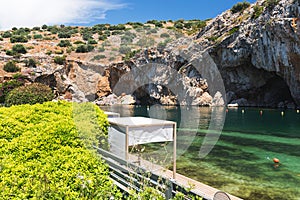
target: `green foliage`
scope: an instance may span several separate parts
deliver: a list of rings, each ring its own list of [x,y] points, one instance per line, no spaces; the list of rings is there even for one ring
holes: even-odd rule
[[[229,30],[229,35],[231,35],[237,32],[238,30],[239,32],[239,27],[233,27],[233,28]]]
[[[33,26],[32,31],[40,31],[40,27],[34,27]]]
[[[99,52],[104,52],[105,50],[104,46],[102,46],[98,48]]]
[[[54,97],[54,95],[51,89],[47,86],[40,83],[34,83],[32,84],[18,87],[9,92],[5,99],[5,105],[10,106],[14,105],[27,104],[31,104],[42,103],[47,101],[51,101]]]
[[[44,37],[40,34],[36,34],[32,37],[35,39],[42,39]]]
[[[128,61],[138,53],[142,50],[132,50],[134,51],[127,52],[124,58],[122,58],[126,61]]]
[[[121,194],[109,179],[108,167],[103,162],[99,156],[93,151],[86,148],[84,140],[81,136],[93,132],[96,137],[92,138],[95,142],[100,136],[106,136],[108,123],[104,113],[96,106],[89,103],[83,104],[75,104],[64,102],[48,102],[43,104],[15,106],[8,108],[0,108],[0,164],[1,168],[0,179],[0,198],[4,200],[13,199],[72,199],[85,200],[89,199],[93,200],[104,199],[121,199]]]
[[[102,34],[104,35],[99,35],[98,39],[104,41],[108,38],[106,34]]]
[[[91,44],[97,44],[97,41],[91,38],[89,39],[88,40],[88,44],[89,44],[93,45]]]
[[[20,69],[16,64],[14,61],[10,61],[6,63],[3,68],[4,71],[13,73],[16,72],[20,71]]]
[[[66,62],[66,56],[55,56],[54,59],[54,63],[61,65],[64,65]]]
[[[212,37],[207,37],[208,40],[214,42],[220,37],[217,36],[210,36]]]
[[[48,27],[45,23],[42,27],[43,30],[46,30]]]
[[[146,22],[149,24],[154,24],[156,28],[157,27],[163,27],[163,23],[161,21],[155,20],[150,20]]]
[[[127,31],[121,38],[121,43],[126,45],[131,44],[132,44],[133,40],[136,38],[136,34],[129,31]]]
[[[122,54],[126,54],[130,52],[131,52],[131,48],[128,46],[122,45],[121,47],[120,45],[119,52]]]
[[[109,30],[125,30],[126,29],[125,25],[121,24],[117,25],[114,25],[109,27]]]
[[[14,54],[15,53],[11,50],[6,50],[6,55],[13,56]]]
[[[87,41],[91,39],[93,39],[92,33],[90,32],[84,32],[82,35],[83,40]]]
[[[259,17],[262,13],[264,9],[262,6],[256,5],[253,7],[254,11],[252,15],[252,18],[255,19]]]
[[[232,7],[231,10],[232,13],[236,13],[241,12],[248,8],[250,5],[250,3],[246,1],[242,2],[239,2]]]
[[[106,58],[106,56],[104,55],[97,55],[93,57],[92,60],[92,61],[99,60]]]
[[[3,38],[10,38],[12,35],[10,31],[5,31],[2,35]]]
[[[62,31],[64,32],[59,32],[58,35],[59,38],[71,38],[72,34],[69,32],[68,32]]]
[[[166,45],[172,41],[172,39],[170,38],[165,39],[163,42],[161,42],[159,43],[157,47],[159,50],[163,50],[166,46]]]
[[[279,0],[266,0],[264,3],[264,4],[269,11],[273,10],[275,6],[279,3]]]
[[[25,60],[25,66],[27,67],[31,67],[35,68],[37,63],[34,59],[30,58],[27,60]]]
[[[137,40],[137,45],[141,47],[149,47],[154,45],[155,44],[155,40],[153,38],[149,37],[143,37],[145,38],[141,38],[138,42]]]
[[[26,48],[21,44],[17,44],[13,46],[12,49],[13,52],[22,54],[26,54],[27,52]]]
[[[69,40],[60,40],[60,41],[57,46],[64,47],[72,46],[72,45]]]
[[[85,42],[81,41],[77,40],[79,41],[75,41],[74,44],[85,44]]]
[[[28,37],[25,35],[12,35],[10,38],[10,42],[13,43],[18,43],[16,42],[24,43],[28,42]]]
[[[171,36],[167,33],[163,33],[159,36],[162,38],[169,38]]]
[[[82,45],[84,44],[80,45],[76,48],[76,53],[84,53],[91,52],[94,48],[94,46],[89,44],[87,45]]]
[[[8,93],[14,89],[15,88],[24,85],[25,81],[25,77],[19,74],[15,74],[17,75],[14,75],[12,80],[7,81],[0,84],[0,103],[4,103],[6,97]]]

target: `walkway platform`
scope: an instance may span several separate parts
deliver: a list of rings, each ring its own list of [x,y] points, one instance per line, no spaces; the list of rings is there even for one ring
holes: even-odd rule
[[[177,173],[176,175],[175,182],[179,185],[187,189],[191,189],[191,191],[208,200],[213,200],[213,197],[216,192],[221,191],[217,189],[200,182]],[[139,166],[156,174],[167,179],[173,179],[173,171],[164,168],[151,162],[141,159],[134,155],[130,154],[129,157],[130,162],[138,163],[140,165]],[[231,200],[243,200],[240,198],[226,193],[230,196]],[[152,170],[155,169],[155,171]]]

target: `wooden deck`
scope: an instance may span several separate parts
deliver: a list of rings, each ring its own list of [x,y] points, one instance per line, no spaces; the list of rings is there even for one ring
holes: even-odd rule
[[[189,189],[193,192],[209,200],[213,200],[213,197],[216,192],[220,190],[217,189],[212,187],[192,179],[177,173],[176,172],[176,176],[174,180],[175,180],[178,185],[180,185],[185,188]],[[137,164],[141,167],[154,173],[162,177],[170,179],[173,179],[173,171],[169,170],[166,169],[162,167],[151,162],[147,161],[143,159],[138,159],[138,157],[134,155],[130,154],[128,154],[129,161]],[[242,200],[242,199],[232,195],[228,194],[230,196],[231,200]]]

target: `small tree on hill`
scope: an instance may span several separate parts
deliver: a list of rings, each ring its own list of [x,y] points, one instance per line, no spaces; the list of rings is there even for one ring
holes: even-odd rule
[[[20,71],[20,68],[16,65],[14,61],[10,61],[8,62],[4,65],[4,66],[3,70],[7,72],[11,72],[12,73]]]

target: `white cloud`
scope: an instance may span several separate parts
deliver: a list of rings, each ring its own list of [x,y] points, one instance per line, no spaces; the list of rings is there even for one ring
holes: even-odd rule
[[[51,25],[51,24],[82,23],[88,23],[96,19],[101,19],[105,18],[106,11],[124,8],[127,5],[107,0],[7,0],[1,1],[0,24],[0,29],[10,29],[13,27],[27,27],[40,26],[44,24]]]

